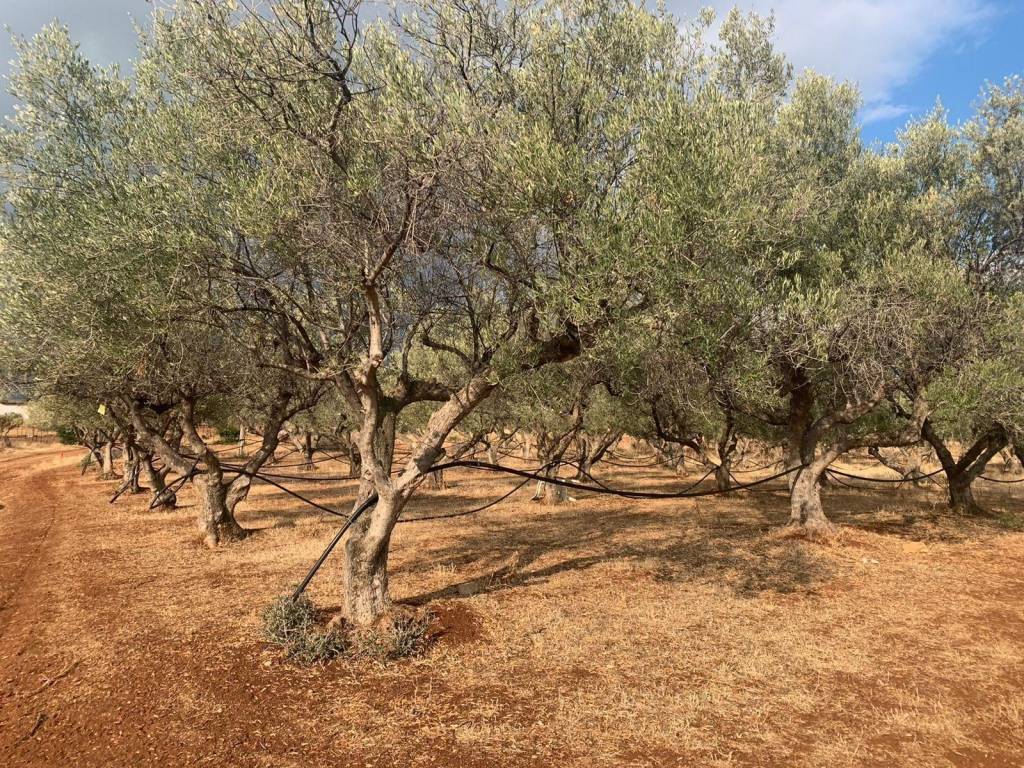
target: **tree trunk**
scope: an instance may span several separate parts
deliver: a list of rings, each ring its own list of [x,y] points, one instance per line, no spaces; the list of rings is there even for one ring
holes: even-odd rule
[[[817,461],[802,470],[792,473],[796,476],[792,484],[790,494],[790,525],[802,527],[810,536],[828,536],[835,532],[836,528],[827,518],[823,510],[820,494],[820,478],[828,464],[822,465]]]
[[[353,479],[361,477],[362,472],[362,465],[360,452],[351,432],[346,434],[346,448],[347,458],[349,465],[348,476]]]
[[[813,419],[814,392],[813,386],[805,372],[798,368],[786,368],[785,375],[789,392],[788,432],[783,457],[785,471],[793,470],[797,467],[811,462],[812,457],[805,448],[804,439],[810,429]],[[786,476],[789,488],[792,493],[797,478],[802,472],[792,471]]]
[[[448,486],[445,480],[443,470],[441,471],[434,471],[429,474],[427,482],[429,487],[436,490],[446,489]]]
[[[230,487],[224,483],[220,472],[212,470],[196,479],[201,479],[198,525],[205,544],[212,549],[224,541],[238,540],[245,537],[246,532],[237,522],[228,501]],[[234,505],[240,500],[235,498]]]
[[[403,469],[396,478],[392,475],[397,415],[402,405],[393,400],[383,404],[374,366],[368,365],[357,386],[342,378],[342,387],[349,386],[350,402],[362,408],[362,425],[358,435],[358,445],[362,461],[362,472],[355,510],[376,491],[378,502],[354,522],[345,543],[344,582],[344,599],[348,620],[358,626],[368,626],[376,622],[389,611],[387,559],[391,533],[406,502],[444,452],[444,442],[465,416],[494,390],[496,385],[483,375],[475,376],[446,400],[430,417],[426,427],[412,449]],[[378,339],[371,342],[371,349],[380,345]],[[371,321],[371,338],[376,333]]]
[[[1015,447],[1011,446],[1001,450],[1004,466],[1004,472],[1011,474],[1016,474],[1024,471],[1024,466],[1015,453]]]
[[[904,481],[911,482],[916,487],[921,488],[926,484],[927,480],[920,469],[920,461],[916,461],[911,458],[907,461],[902,463],[896,458],[889,457],[882,453],[879,447],[870,447],[867,452],[884,466],[899,474]]]
[[[574,479],[580,482],[589,482],[591,478],[592,467],[590,456],[586,455],[580,458],[577,472]]]
[[[176,506],[177,499],[175,492],[167,490],[164,474],[153,467],[151,454],[141,454],[139,460],[139,467],[142,480],[153,496],[154,506],[170,509]]]
[[[124,475],[125,485],[129,493],[135,495],[142,493],[143,489],[140,484],[141,464],[141,456],[136,446],[130,444],[126,445],[125,454]]]
[[[305,431],[301,443],[303,459],[301,468],[305,470],[314,470],[314,458],[313,437],[311,432]]]
[[[794,472],[790,490],[790,525],[800,527],[811,537],[828,537],[838,529],[827,518],[824,512],[820,495],[821,485],[820,481],[827,468],[845,451],[841,444],[830,445],[820,451],[810,443],[805,442],[800,455],[812,457],[810,461],[804,460],[806,466]]]
[[[958,460],[954,459],[944,439],[937,432],[929,420],[925,419],[922,425],[922,435],[933,448],[947,478],[950,508],[958,513],[972,515],[982,514],[984,511],[974,498],[971,484],[982,473],[989,462],[1008,442],[1008,437],[1002,427],[994,427],[981,436]]]
[[[114,440],[109,440],[104,443],[101,453],[101,479],[107,480],[115,478],[113,455]]]
[[[731,457],[727,456],[715,467],[714,473],[716,482],[716,486],[719,491],[726,491],[730,490],[732,486],[731,481],[731,474],[730,469]]]
[[[370,626],[390,611],[392,605],[388,589],[388,557],[391,526],[386,523],[395,512],[393,506],[382,500],[377,506],[367,511],[351,528],[345,545],[344,578],[343,583],[345,610],[349,621],[358,626]]]
[[[542,480],[538,480],[536,487],[535,494],[532,499],[534,501],[540,501],[545,505],[559,505],[568,501],[568,489],[565,485],[560,485]],[[557,470],[549,470],[544,473],[545,477],[553,478],[557,476]]]
[[[724,492],[730,490],[732,486],[732,477],[731,468],[737,445],[738,437],[736,433],[732,411],[726,409],[726,427],[720,435],[718,440],[717,447],[719,460],[715,470],[715,476],[717,489]]]
[[[551,483],[545,483],[544,504],[553,506],[562,504],[568,501],[568,488],[562,485],[558,485]]]
[[[972,488],[972,478],[970,472],[956,472],[948,476],[949,503],[952,510],[960,514],[969,515],[979,515],[983,513],[983,509],[975,500]]]
[[[522,458],[525,460],[530,460],[534,458],[532,442],[532,435],[529,433],[524,433],[522,440]]]

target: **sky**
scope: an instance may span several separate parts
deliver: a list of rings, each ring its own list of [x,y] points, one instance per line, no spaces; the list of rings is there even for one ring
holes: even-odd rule
[[[839,79],[857,81],[865,104],[860,114],[865,141],[890,141],[909,118],[926,114],[940,98],[954,120],[968,119],[984,81],[1001,82],[1007,75],[1024,73],[1024,0],[742,0],[722,3],[705,0],[666,0],[667,8],[680,17],[690,17],[701,7],[711,5],[722,15],[735,4],[742,9],[776,14],[776,42],[798,71],[809,67]],[[67,25],[86,56],[96,64],[129,63],[135,52],[134,20],[144,23],[152,8],[148,0],[0,0],[0,25],[19,35],[32,35],[53,18]],[[6,77],[13,54],[8,35],[0,33],[0,75]],[[10,114],[12,103],[5,90],[0,97],[0,114]]]

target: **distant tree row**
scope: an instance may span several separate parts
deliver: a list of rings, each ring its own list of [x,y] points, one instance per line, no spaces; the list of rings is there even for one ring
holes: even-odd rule
[[[742,446],[780,447],[791,490],[791,522],[820,534],[830,529],[819,495],[827,466],[852,449],[930,444],[948,478],[951,505],[975,513],[972,483],[999,452],[1024,445],[1024,80],[986,87],[971,121],[953,126],[939,107],[885,148],[864,147],[857,130],[857,88],[808,71],[797,77],[771,44],[772,21],[733,11],[710,40],[711,14],[683,22],[630,0],[417,0],[396,17],[351,0],[271,0],[258,13],[222,0],[182,0],[152,18],[132,74],[92,67],[59,26],[21,43],[10,88],[19,106],[0,136],[5,201],[0,246],[0,368],[35,376],[37,393],[86,441],[120,441],[160,503],[174,503],[163,478],[191,474],[201,491],[199,527],[210,546],[244,534],[234,516],[252,481],[288,434],[310,461],[316,437],[344,446],[360,479],[356,505],[376,493],[380,501],[351,529],[344,557],[346,612],[355,624],[371,624],[389,609],[387,559],[391,533],[407,502],[447,453],[488,446],[492,457],[527,438],[551,478],[568,454],[583,479],[625,434],[647,441],[669,459],[697,456],[727,490]],[[245,426],[262,441],[231,471],[204,425]],[[410,454],[396,463],[398,432],[413,436]]]

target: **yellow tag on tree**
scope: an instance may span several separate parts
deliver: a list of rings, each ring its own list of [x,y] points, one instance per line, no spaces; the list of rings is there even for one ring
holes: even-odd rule
[[[97,411],[100,415],[105,415],[107,410],[107,408],[105,404],[101,403],[98,408]]]

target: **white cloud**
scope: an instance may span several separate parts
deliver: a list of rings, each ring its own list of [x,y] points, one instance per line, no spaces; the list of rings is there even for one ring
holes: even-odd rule
[[[886,102],[882,102],[871,105],[865,106],[861,114],[861,118],[864,124],[894,119],[907,115],[913,110],[910,106]]]
[[[774,10],[776,18],[776,39],[780,50],[784,51],[797,69],[811,68],[842,80],[852,80],[859,84],[865,103],[864,118],[887,119],[904,114],[907,108],[893,102],[893,92],[917,75],[929,56],[944,45],[958,45],[977,38],[996,13],[991,0],[789,0],[737,0],[711,3],[722,16],[732,5],[766,14]],[[670,0],[668,7],[678,15],[689,16],[705,3],[688,0]]]

